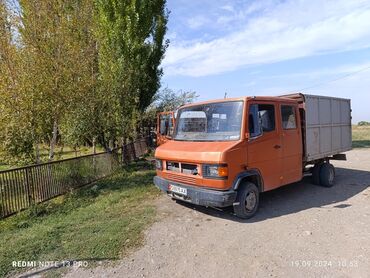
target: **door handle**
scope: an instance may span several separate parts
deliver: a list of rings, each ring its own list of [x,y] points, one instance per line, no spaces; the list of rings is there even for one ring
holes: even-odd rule
[[[280,149],[281,147],[281,145],[275,145],[274,148],[276,149]]]

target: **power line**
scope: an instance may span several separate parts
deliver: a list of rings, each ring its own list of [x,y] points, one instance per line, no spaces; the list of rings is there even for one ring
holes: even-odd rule
[[[367,70],[370,69],[370,66],[368,66],[366,67],[353,72],[349,73],[337,78],[323,82],[315,84],[311,86],[306,87],[299,90],[291,91],[288,93],[298,92],[302,92],[306,90],[314,88],[331,83],[344,79],[357,74],[359,73]]]

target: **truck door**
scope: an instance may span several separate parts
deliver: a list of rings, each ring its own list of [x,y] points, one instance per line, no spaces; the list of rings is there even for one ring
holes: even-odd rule
[[[172,139],[172,135],[173,135],[175,121],[174,118],[174,112],[172,111],[170,112],[162,112],[157,115],[157,144],[158,146]]]
[[[248,122],[249,140],[247,150],[247,165],[248,169],[258,169],[262,176],[264,184],[264,190],[266,191],[280,186],[281,182],[282,160],[281,162],[282,152],[281,134],[277,123],[278,115],[277,105],[272,102],[250,102],[248,114]]]
[[[299,123],[300,123],[298,115],[299,115],[297,105],[291,104],[286,104],[282,103],[280,106],[280,111],[282,142],[282,177],[283,175],[282,183],[285,184],[293,183],[302,179],[302,142],[301,129]]]

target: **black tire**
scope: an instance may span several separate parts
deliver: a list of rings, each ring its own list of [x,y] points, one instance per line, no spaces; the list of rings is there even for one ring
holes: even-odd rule
[[[259,203],[259,191],[256,185],[250,182],[243,182],[245,183],[241,184],[238,190],[236,201],[233,206],[236,216],[243,219],[248,219],[254,216],[258,209]],[[249,204],[246,202],[250,202]]]
[[[325,187],[331,187],[334,185],[335,173],[335,169],[333,165],[329,163],[325,163],[321,165],[320,170],[320,184]]]
[[[318,185],[322,184],[321,183],[320,180],[320,169],[323,164],[324,163],[319,163],[315,164],[312,170],[312,180],[313,184]]]

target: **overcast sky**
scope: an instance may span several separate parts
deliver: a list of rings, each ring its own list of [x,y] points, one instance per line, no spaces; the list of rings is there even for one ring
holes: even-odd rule
[[[168,37],[171,42],[162,65],[165,72],[162,85],[177,90],[195,90],[200,96],[200,100],[223,98],[225,91],[229,97],[251,95],[276,95],[298,91],[314,94],[339,96],[352,99],[353,121],[370,120],[370,1],[354,0],[318,1],[295,0],[290,1],[264,0],[251,1],[201,0],[168,0],[168,7],[171,12],[169,24]]]

